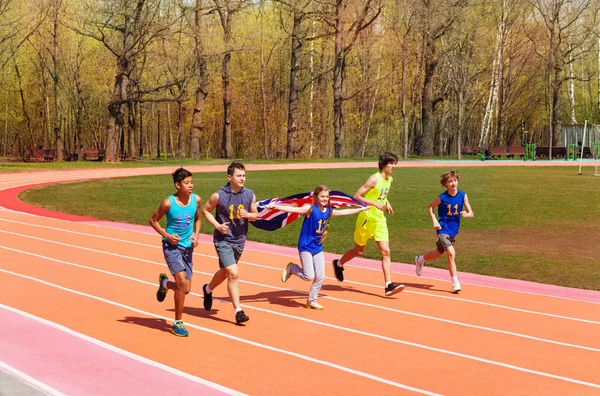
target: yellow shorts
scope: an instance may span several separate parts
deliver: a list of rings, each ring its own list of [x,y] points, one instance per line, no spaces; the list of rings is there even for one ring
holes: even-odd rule
[[[357,245],[361,246],[365,246],[368,240],[372,238],[377,242],[385,242],[389,241],[389,237],[386,219],[376,221],[367,219],[359,215],[356,222],[356,226],[354,234],[354,240]]]

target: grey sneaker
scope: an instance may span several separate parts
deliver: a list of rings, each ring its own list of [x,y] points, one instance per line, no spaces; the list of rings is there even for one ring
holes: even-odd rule
[[[416,275],[420,277],[422,275],[422,271],[424,263],[423,256],[421,256],[417,255],[416,257],[415,255],[415,265],[416,263],[415,271]]]

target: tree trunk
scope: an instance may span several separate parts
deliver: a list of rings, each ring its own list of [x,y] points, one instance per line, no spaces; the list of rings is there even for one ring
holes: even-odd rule
[[[53,61],[53,82],[54,104],[54,136],[55,142],[54,146],[56,151],[56,161],[63,161],[63,152],[64,144],[61,129],[61,125],[62,115],[60,102],[59,89],[58,41],[58,35],[59,15],[62,1],[56,0],[54,4],[55,8],[53,18],[53,51],[52,55]]]
[[[178,131],[177,150],[176,154],[177,158],[186,158],[185,142],[184,138],[185,134],[184,129],[187,110],[185,105],[182,100],[177,100],[178,110],[178,118],[177,123]]]
[[[299,38],[300,30],[300,26],[304,15],[296,9],[293,14],[293,25],[291,37],[291,51],[289,92],[288,113],[287,135],[286,154],[286,158],[290,159],[295,157],[295,142],[297,135],[298,101],[299,101],[298,88],[298,74],[299,70],[298,57],[298,52],[301,48],[302,44]]]
[[[203,116],[203,112],[208,92],[209,85],[207,67],[207,61],[204,53],[204,49],[202,37],[202,16],[203,0],[196,0],[195,17],[195,29],[194,36],[195,42],[196,72],[198,81],[198,85],[195,92],[195,101],[192,119],[192,125],[190,133],[190,157],[196,159],[200,159],[200,137],[204,129]]]
[[[342,20],[342,10],[343,0],[337,0],[335,20],[335,60],[333,74],[333,108],[334,112],[333,117],[334,141],[334,158],[342,158],[343,154],[343,89],[345,61],[344,47],[345,43],[345,37],[344,26]]]
[[[232,134],[231,129],[231,104],[232,100],[231,98],[230,75],[229,68],[231,57],[231,51],[227,49],[222,61],[222,78],[223,100],[223,124],[222,143],[221,158],[232,158],[233,156]]]
[[[269,158],[267,120],[267,111],[265,81],[265,72],[264,49],[264,13],[265,1],[261,0],[260,3],[260,80],[261,102],[261,118],[263,133],[263,154],[265,159]]]
[[[138,150],[136,150],[137,125],[136,105],[133,101],[128,104],[128,141],[127,158],[132,159],[136,158]]]
[[[435,44],[432,37],[426,37],[424,53],[425,59],[425,72],[422,96],[422,133],[420,143],[420,155],[433,156],[435,130],[434,107],[434,78],[437,70],[438,62],[438,57],[436,53]]]

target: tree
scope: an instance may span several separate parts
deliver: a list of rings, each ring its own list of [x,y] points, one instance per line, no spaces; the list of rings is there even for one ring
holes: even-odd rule
[[[345,78],[346,60],[361,31],[365,29],[369,26],[377,19],[381,12],[381,4],[374,0],[364,0],[355,5],[347,0],[335,0],[335,6],[331,23],[335,33],[335,40],[333,78],[333,107],[334,113],[333,117],[334,139],[334,156],[337,158],[343,158],[343,126],[344,122],[343,107],[343,103],[347,99],[344,95],[344,84]]]

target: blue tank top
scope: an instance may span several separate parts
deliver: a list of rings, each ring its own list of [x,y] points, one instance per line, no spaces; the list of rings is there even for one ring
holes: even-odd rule
[[[323,247],[320,240],[327,220],[329,217],[331,207],[325,207],[325,211],[321,212],[317,204],[313,204],[311,215],[304,219],[298,241],[298,247],[299,251],[306,251],[312,253],[318,253],[323,251]]]
[[[439,196],[441,202],[438,208],[438,221],[441,227],[441,229],[437,231],[437,234],[446,234],[452,237],[457,236],[459,228],[461,216],[460,213],[463,209],[464,198],[465,194],[462,190],[458,190],[456,196],[450,196],[447,190]]]
[[[213,235],[213,241],[218,242],[225,241],[234,244],[244,244],[248,231],[248,219],[242,218],[239,210],[244,209],[250,213],[254,195],[253,191],[243,187],[240,192],[236,193],[232,191],[229,183],[218,190],[219,201],[216,209],[215,218],[220,225],[225,222],[229,222],[229,229],[226,235],[215,229]]]
[[[174,195],[169,196],[170,204],[170,209],[166,212],[167,224],[165,231],[170,234],[177,234],[180,238],[178,245],[187,248],[191,247],[192,245],[191,237],[193,233],[193,223],[198,208],[197,203],[197,198],[196,194],[191,194],[189,204],[184,207],[178,205],[175,199]],[[165,237],[162,241],[166,241]]]

